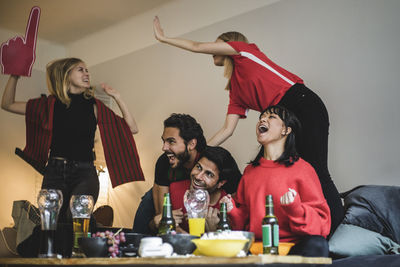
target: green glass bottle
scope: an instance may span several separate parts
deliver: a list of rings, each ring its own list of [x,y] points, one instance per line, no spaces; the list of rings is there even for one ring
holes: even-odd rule
[[[164,196],[163,209],[163,213],[162,218],[159,225],[158,231],[158,235],[170,234],[176,232],[176,228],[175,221],[172,214],[172,208],[170,198],[170,194],[165,192]]]
[[[266,195],[266,205],[265,203],[266,210],[266,214],[262,221],[262,228],[263,250],[263,254],[269,254],[278,255],[279,237],[279,227],[277,218],[274,214],[273,204],[273,200],[272,195]]]
[[[219,217],[220,219],[217,225],[217,231],[222,231],[231,230],[231,226],[230,225],[227,218],[227,208],[226,203],[221,203],[220,206],[220,212]]]

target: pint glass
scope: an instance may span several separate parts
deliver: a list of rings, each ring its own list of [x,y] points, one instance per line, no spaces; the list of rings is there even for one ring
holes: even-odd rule
[[[81,250],[79,246],[78,239],[82,237],[86,237],[88,236],[90,217],[93,209],[94,203],[93,197],[90,195],[72,195],[70,202],[70,207],[72,215],[73,221],[73,240],[72,257],[85,257],[84,253]]]
[[[53,258],[57,257],[54,247],[55,243],[55,234],[57,227],[57,220],[59,211],[63,201],[62,193],[60,190],[50,189],[42,189],[39,193],[37,201],[41,216],[41,231],[39,251],[39,258]]]

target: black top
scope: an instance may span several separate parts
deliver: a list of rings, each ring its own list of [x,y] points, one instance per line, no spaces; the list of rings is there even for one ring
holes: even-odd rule
[[[93,150],[94,146],[94,139],[97,122],[94,113],[94,106],[95,102],[94,98],[88,99],[84,98],[83,93],[81,94],[69,94],[71,101],[69,109],[67,106],[57,99],[54,106],[53,128],[50,157],[61,157],[69,160],[84,161],[94,161],[94,154]]]
[[[178,168],[173,169],[170,167],[169,160],[165,153],[163,153],[158,159],[156,164],[155,171],[155,182],[157,185],[164,186],[169,186],[171,182],[179,181],[187,179],[190,179],[190,174],[191,170],[188,170],[182,166],[176,167]]]

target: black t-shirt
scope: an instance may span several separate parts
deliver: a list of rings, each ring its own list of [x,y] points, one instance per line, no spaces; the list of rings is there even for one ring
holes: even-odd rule
[[[53,128],[50,156],[53,157],[62,157],[70,160],[85,161],[94,161],[94,155],[93,151],[94,145],[94,139],[97,122],[94,113],[94,106],[95,102],[94,98],[87,99],[81,94],[70,94],[71,102],[68,109],[67,106],[57,99],[54,105]]]
[[[173,169],[170,167],[169,160],[165,153],[163,153],[158,159],[156,163],[155,172],[155,182],[157,185],[164,186],[169,186],[171,182],[179,181],[187,179],[190,179],[190,174],[191,170],[192,169],[188,170],[182,166],[176,167],[178,168]]]

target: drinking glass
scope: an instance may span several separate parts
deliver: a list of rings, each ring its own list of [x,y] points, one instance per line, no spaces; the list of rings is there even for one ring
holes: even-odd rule
[[[88,236],[90,217],[93,210],[94,205],[94,201],[92,195],[73,195],[70,200],[70,209],[72,214],[73,224],[73,240],[72,257],[86,257],[82,251],[79,246],[78,239],[82,237],[86,237]]]
[[[189,224],[189,233],[192,235],[201,236],[205,231],[205,218],[207,213],[209,202],[209,195],[207,191],[202,189],[190,189],[185,192],[184,197],[184,204],[187,211]]]
[[[43,258],[54,258],[58,256],[55,252],[55,234],[57,227],[57,220],[59,212],[63,202],[63,198],[61,190],[51,189],[42,189],[39,193],[37,199],[37,203],[40,211],[41,217],[41,234],[40,240],[39,253],[38,257]]]

